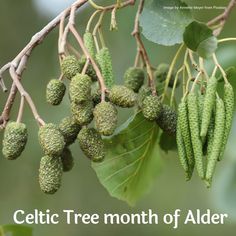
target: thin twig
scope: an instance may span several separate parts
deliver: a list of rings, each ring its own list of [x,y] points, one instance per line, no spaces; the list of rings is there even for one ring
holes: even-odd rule
[[[18,113],[17,120],[18,123],[22,121],[23,112],[24,110],[24,104],[25,100],[24,96],[21,96],[20,106],[19,109]]]

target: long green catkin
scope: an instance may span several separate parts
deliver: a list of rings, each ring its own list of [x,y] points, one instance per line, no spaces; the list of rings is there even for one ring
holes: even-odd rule
[[[83,38],[84,44],[92,58],[95,58],[95,54],[96,48],[95,50],[95,45],[92,33],[88,32],[85,32],[84,36],[83,34]]]
[[[224,95],[225,113],[225,128],[223,142],[221,150],[221,153],[219,157],[219,161],[222,160],[224,152],[227,142],[230,132],[232,124],[233,117],[234,111],[234,93],[233,88],[229,82],[226,82],[224,86]]]
[[[184,143],[187,158],[189,167],[189,172],[190,178],[191,178],[194,168],[195,163],[194,158],[193,149],[191,140],[191,136],[190,131],[188,117],[188,111],[186,99],[183,99],[179,105],[178,112],[178,117],[177,126],[179,126],[181,131],[182,136]],[[178,130],[178,127],[177,128]]]
[[[208,157],[207,158],[206,180],[206,182],[209,188],[210,187],[212,180],[217,161],[221,152],[222,146],[222,142],[224,137],[225,123],[225,108],[223,100],[221,98],[217,98],[216,101],[216,107],[215,122],[215,126],[211,152],[210,152]]]
[[[104,78],[105,84],[107,88],[111,88],[114,84],[114,76],[113,72],[112,61],[110,53],[108,48],[107,47],[103,47],[98,53],[97,52],[96,59],[101,69],[102,74]]]
[[[200,177],[200,178],[204,179],[204,170],[203,157],[202,144],[200,136],[199,118],[199,114],[197,101],[197,97],[193,92],[189,94],[187,98],[188,110],[188,116],[190,129],[192,146],[193,146],[194,157],[198,174]]]
[[[180,163],[182,166],[185,172],[186,178],[187,181],[191,179],[192,174],[192,170],[191,170],[188,162],[186,146],[185,147],[183,136],[181,132],[181,124],[182,120],[180,116],[178,116],[177,122],[176,139],[178,151],[178,155]]]
[[[207,134],[208,127],[210,123],[212,112],[214,108],[215,104],[216,96],[217,83],[217,80],[214,76],[210,78],[207,85],[203,108],[202,114],[201,131],[200,136],[201,134],[202,140],[204,140]]]

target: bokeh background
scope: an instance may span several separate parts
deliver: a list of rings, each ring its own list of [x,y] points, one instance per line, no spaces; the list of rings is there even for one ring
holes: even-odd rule
[[[201,209],[204,213],[208,208],[214,212],[229,213],[229,218],[225,225],[181,225],[176,231],[170,226],[162,224],[158,225],[102,225],[67,225],[62,223],[58,225],[33,225],[34,236],[47,235],[68,235],[72,236],[93,235],[134,235],[138,236],[145,235],[206,235],[235,235],[236,223],[236,156],[235,152],[236,124],[236,119],[225,154],[225,160],[217,166],[216,176],[212,189],[208,190],[196,175],[190,182],[185,182],[183,172],[180,166],[175,153],[163,154],[162,158],[164,165],[162,171],[147,195],[146,195],[132,208],[125,203],[111,197],[99,182],[88,161],[81,152],[77,143],[72,146],[75,159],[75,167],[71,172],[64,175],[63,185],[59,192],[53,196],[44,195],[40,190],[38,184],[38,167],[42,152],[39,147],[37,136],[38,127],[26,105],[24,120],[28,127],[29,133],[29,139],[27,147],[22,156],[17,161],[6,161],[0,152],[0,225],[13,223],[13,212],[18,209],[22,209],[29,213],[36,209],[60,212],[64,209],[72,209],[84,213],[130,213],[150,209],[161,214],[172,212],[179,207],[184,214],[189,210]],[[8,0],[0,0],[0,65],[10,61],[24,46],[30,39],[32,35],[38,31],[64,7],[74,1],[54,0],[22,0],[18,1]],[[69,104],[66,99],[60,107],[49,106],[45,101],[45,87],[50,78],[58,77],[60,73],[57,54],[57,41],[58,31],[54,30],[33,52],[23,78],[23,84],[34,100],[41,115],[48,122],[57,122],[69,113]],[[104,32],[107,44],[111,50],[116,78],[120,83],[125,69],[132,65],[136,50],[134,41],[130,34],[132,30],[135,11],[130,7],[118,12],[119,32],[109,32],[109,15],[105,19]],[[165,47],[156,45],[144,40],[153,64],[157,65],[161,62],[169,63],[178,47]],[[231,65],[236,66],[236,43],[221,44],[217,52],[219,59],[225,68]],[[235,25],[236,19],[236,9],[231,15],[220,37],[236,37]],[[77,19],[77,28],[82,33],[89,16],[92,12],[91,7],[84,7],[79,13]],[[204,10],[193,12],[197,20],[207,21],[221,12],[217,10]],[[201,0],[195,1],[186,0],[189,5],[209,5],[224,6],[229,1],[219,0],[209,1]],[[0,92],[0,107],[2,108],[8,95]],[[19,104],[19,99],[14,106],[12,116],[14,120]],[[121,121],[127,119],[128,113],[122,112]],[[6,73],[5,80],[8,87],[10,79]],[[113,1],[99,1],[103,3],[110,3]],[[0,132],[0,140],[2,140],[2,132]]]

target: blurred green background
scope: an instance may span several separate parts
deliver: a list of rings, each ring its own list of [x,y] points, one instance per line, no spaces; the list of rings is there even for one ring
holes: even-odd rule
[[[58,193],[53,196],[44,195],[39,189],[38,180],[38,172],[39,162],[42,155],[37,138],[37,132],[38,128],[27,106],[24,115],[24,122],[28,125],[29,139],[27,147],[22,156],[16,161],[6,161],[0,152],[0,225],[13,223],[13,212],[18,209],[22,209],[30,213],[34,209],[51,209],[51,211],[60,212],[64,209],[74,209],[79,212],[86,213],[126,213],[139,212],[149,208],[161,214],[170,213],[179,208],[185,213],[189,209],[200,209],[204,210],[209,209],[215,212],[228,213],[229,217],[225,225],[181,225],[176,231],[170,226],[162,224],[158,225],[81,225],[67,225],[63,223],[55,226],[33,225],[34,236],[45,235],[68,235],[72,236],[89,235],[134,235],[138,236],[159,234],[164,235],[216,235],[235,235],[236,223],[236,162],[234,142],[236,138],[236,119],[223,162],[218,165],[212,189],[208,190],[196,175],[190,182],[185,182],[183,173],[175,154],[163,155],[164,168],[148,194],[142,198],[133,209],[125,203],[111,197],[99,182],[87,159],[82,154],[77,143],[72,146],[75,159],[75,167],[71,172],[64,175],[62,187]],[[42,28],[53,16],[49,14],[45,10],[41,11],[32,1],[28,0],[15,1],[11,0],[0,0],[0,66],[9,61],[30,41],[31,36]],[[49,106],[45,101],[45,88],[49,79],[59,76],[60,72],[58,64],[57,49],[57,41],[58,31],[54,30],[43,43],[34,50],[24,74],[22,83],[31,95],[42,117],[48,122],[57,122],[69,113],[69,104],[66,99],[60,107]],[[118,12],[119,32],[109,32],[109,16],[105,18],[104,32],[106,41],[111,51],[117,80],[121,82],[125,69],[132,65],[136,50],[135,43],[130,34],[132,30],[135,11],[130,7]],[[177,48],[158,46],[146,41],[145,43],[153,64],[156,65],[161,62],[170,62]],[[236,43],[227,43],[220,46],[217,54],[225,69],[230,65],[236,66]],[[236,37],[235,27],[236,17],[236,10],[233,11],[220,37]],[[90,7],[86,7],[77,15],[77,29],[83,33],[88,18],[92,11]],[[207,21],[221,12],[217,10],[194,11],[194,16],[201,21]],[[211,1],[185,1],[191,5],[209,5],[224,6],[228,1],[217,0]],[[8,95],[0,92],[0,107],[2,108]],[[14,110],[11,117],[15,118],[19,102],[19,98],[14,105]],[[121,121],[127,119],[128,113],[122,112]],[[10,85],[10,79],[6,73],[5,79],[6,85]],[[0,140],[2,140],[2,132],[0,132]],[[108,3],[113,1],[100,1]]]

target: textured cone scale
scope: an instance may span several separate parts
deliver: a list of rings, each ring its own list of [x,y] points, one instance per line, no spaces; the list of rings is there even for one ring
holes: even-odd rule
[[[64,138],[59,129],[55,124],[50,123],[40,127],[39,132],[39,141],[45,155],[56,156],[60,156],[65,146]]]
[[[77,124],[77,123],[73,117],[69,116],[61,120],[60,124],[59,125],[59,129],[63,136],[64,136],[64,140],[67,146],[73,144],[76,139],[79,132],[81,128],[79,124]]]
[[[87,75],[78,74],[72,78],[70,83],[69,90],[70,97],[71,101],[78,104],[88,100],[91,96],[91,87],[92,83],[91,78]]]
[[[80,65],[76,57],[72,55],[65,57],[62,62],[61,64],[61,68],[63,75],[65,78],[70,80],[73,77],[78,73],[82,72],[80,71],[82,70]]]
[[[138,103],[139,107],[142,107],[143,100],[148,96],[152,94],[151,88],[145,85],[144,85],[139,89],[138,98]]]
[[[109,102],[100,102],[95,108],[93,114],[94,114],[95,122],[96,127],[99,133],[103,135],[108,136],[113,134],[117,125],[117,110],[114,105]]]
[[[110,53],[108,48],[104,47],[97,53],[96,58],[97,61],[101,69],[102,75],[103,75],[105,84],[107,88],[111,88],[113,86],[114,82],[114,77],[112,65],[112,61]]]
[[[149,95],[143,100],[142,107],[142,112],[145,118],[151,121],[155,120],[156,119],[160,116],[162,109],[162,104],[160,100],[157,96]]]
[[[47,194],[54,194],[60,188],[61,184],[62,176],[63,172],[63,168],[61,158],[59,157],[43,156],[40,162],[39,175],[39,181],[40,187],[43,192]]]
[[[80,104],[71,103],[71,109],[72,115],[76,122],[76,123],[80,125],[80,126],[87,125],[93,120],[93,102],[91,99]]]
[[[171,135],[175,136],[176,134],[177,119],[177,115],[175,111],[173,110],[168,106],[164,104],[162,107],[162,110],[157,120],[156,119],[157,123],[162,130],[168,134]]]
[[[100,134],[93,128],[89,128],[85,127],[83,128],[82,128],[78,135],[78,139],[81,149],[88,158],[95,162],[99,162],[103,160],[105,157],[105,149],[103,141]]]
[[[65,94],[66,88],[65,84],[61,81],[57,79],[54,79],[50,80],[47,86],[46,91],[46,99],[49,104],[54,105],[59,105],[61,102]]]
[[[120,85],[114,85],[110,91],[109,96],[110,101],[114,104],[121,107],[126,108],[132,107],[136,104],[137,98],[136,94],[130,89],[124,86]]]
[[[145,73],[143,69],[142,68],[134,67],[130,67],[125,73],[124,78],[125,82],[125,86],[131,89],[135,92],[138,92],[141,86],[143,85],[145,77]]]
[[[91,64],[90,62],[88,66],[85,74],[87,74],[92,80],[93,81],[97,81],[97,76],[95,71],[92,65]],[[87,60],[85,56],[82,56],[79,61],[79,62],[81,69],[80,73],[81,73],[85,65]]]
[[[9,122],[6,127],[5,130],[3,140],[3,148],[2,150],[4,157],[10,160],[13,160],[19,157],[23,151],[27,142],[27,136],[28,138],[27,132],[26,125],[22,123],[13,122]]]
[[[72,171],[72,169],[74,165],[74,159],[71,152],[69,148],[65,148],[63,151],[61,158],[63,168],[63,172],[69,172],[71,169]]]

